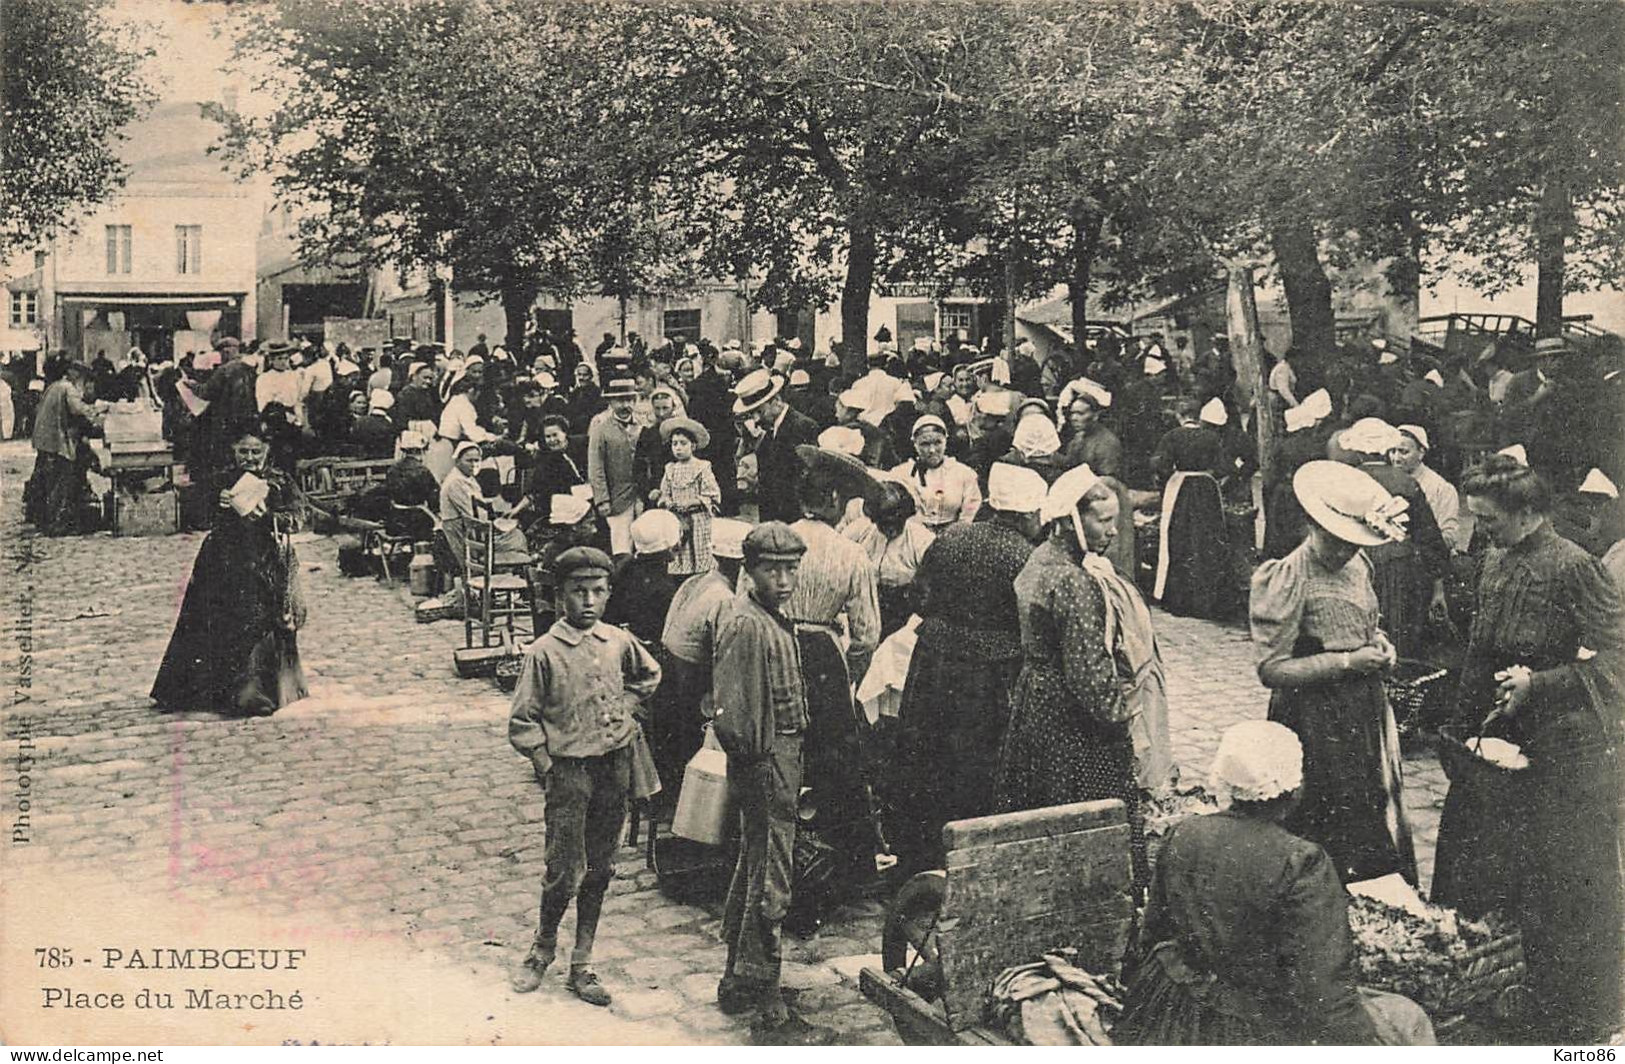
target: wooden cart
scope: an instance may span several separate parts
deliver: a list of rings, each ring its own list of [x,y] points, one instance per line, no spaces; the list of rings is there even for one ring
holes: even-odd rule
[[[864,968],[859,976],[863,994],[891,1014],[904,1043],[922,1045],[985,1045],[1010,1043],[1003,1033],[983,1025],[988,988],[1003,969],[1032,961],[1060,946],[1076,947],[1079,965],[1099,974],[1117,974],[1128,942],[1134,911],[1127,816],[1123,802],[1109,799],[953,822],[944,827],[947,869],[915,877],[899,896],[883,947],[883,969]]]

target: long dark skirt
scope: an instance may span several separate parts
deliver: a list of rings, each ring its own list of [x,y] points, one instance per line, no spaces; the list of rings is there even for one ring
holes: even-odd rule
[[[1421,652],[1428,607],[1432,592],[1432,580],[1413,545],[1406,543],[1370,548],[1367,554],[1372,563],[1373,581],[1383,630],[1388,634],[1402,657],[1417,658]]]
[[[662,793],[654,798],[654,804],[661,809],[675,806],[687,764],[703,744],[705,719],[700,705],[709,687],[709,669],[686,662],[671,656],[660,643],[650,647],[663,669],[662,679],[651,706],[649,735],[650,745],[662,786]]]
[[[1270,701],[1269,718],[1296,731],[1304,748],[1303,802],[1284,826],[1291,832],[1323,846],[1335,862],[1338,875],[1345,884],[1398,872],[1414,885],[1417,881],[1415,855],[1401,799],[1402,780],[1396,729],[1378,676],[1366,676],[1334,683],[1275,690]]]
[[[1181,482],[1174,504],[1165,516],[1166,560],[1159,559],[1159,566],[1167,567],[1159,602],[1163,608],[1177,615],[1212,619],[1232,613],[1237,601],[1234,567],[1228,538],[1221,494],[1216,481],[1205,475],[1187,475]]]
[[[1515,917],[1521,929],[1530,985],[1555,1040],[1594,1041],[1621,1024],[1621,966],[1625,951],[1625,904],[1622,900],[1620,822],[1622,772],[1617,748],[1585,750],[1562,759],[1536,763],[1506,781],[1506,788],[1495,794],[1471,781],[1453,780],[1440,824],[1433,899],[1475,916],[1491,908]]]
[[[942,826],[949,821],[991,814],[998,755],[1009,720],[1010,695],[1023,660],[1019,655],[1001,660],[988,660],[947,637],[922,634],[915,648],[898,712],[893,799],[897,812],[894,842],[901,862],[916,870],[943,867]]]
[[[218,528],[205,538],[195,562],[173,633],[150,694],[163,710],[266,713],[308,696],[294,632],[280,626],[281,593],[272,537],[252,529]]]
[[[851,684],[844,656],[831,633],[815,630],[800,630],[797,635],[810,720],[804,744],[804,786],[809,788],[816,813],[814,823],[820,835],[832,844],[853,867],[873,859],[876,843],[864,782],[867,777],[867,745],[852,701]]]
[[[1133,768],[1133,741],[1126,724],[1105,724],[1094,721],[1090,707],[1081,705],[1071,696],[1059,665],[1027,659],[1021,667],[1011,698],[1011,717],[1000,752],[994,787],[993,812],[1011,812],[1093,800],[1122,799],[1127,807],[1131,831],[1130,841],[1135,883],[1143,888],[1149,881],[1142,816]]]

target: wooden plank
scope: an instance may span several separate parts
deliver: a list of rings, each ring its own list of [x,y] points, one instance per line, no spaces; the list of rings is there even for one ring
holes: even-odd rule
[[[944,842],[948,851],[1045,837],[1085,830],[1095,827],[1127,822],[1126,806],[1119,799],[1085,802],[951,822],[944,826]]]
[[[960,1042],[949,1026],[941,1005],[933,1005],[905,987],[888,973],[872,968],[865,968],[860,971],[860,988],[864,995],[891,1015],[900,1037],[908,1045],[954,1045]]]

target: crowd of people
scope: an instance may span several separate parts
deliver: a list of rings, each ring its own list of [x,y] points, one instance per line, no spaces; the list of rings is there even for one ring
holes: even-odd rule
[[[1620,1025],[1620,749],[1625,672],[1619,363],[1554,341],[1451,357],[1368,342],[1311,358],[1287,351],[1255,400],[1219,341],[1204,353],[1111,337],[1041,361],[1030,343],[989,354],[957,338],[900,349],[884,334],[865,352],[811,351],[796,339],[756,344],[605,339],[593,353],[538,331],[521,351],[397,344],[387,353],[223,340],[210,356],[146,375],[177,449],[213,515],[154,695],[165,706],[203,702],[243,713],[268,713],[303,691],[294,636],[303,612],[286,528],[296,519],[299,460],[342,453],[393,462],[373,515],[409,538],[435,542],[453,584],[474,522],[497,521],[500,549],[529,555],[550,578],[557,620],[528,648],[509,735],[548,789],[546,877],[535,944],[513,979],[520,991],[539,986],[571,901],[578,913],[568,986],[585,1001],[610,1001],[591,967],[593,935],[629,795],[673,794],[708,728],[728,753],[743,835],[724,923],[730,956],[717,993],[724,1011],[754,1010],[763,1041],[805,1043],[828,1036],[786,1009],[778,984],[784,921],[810,920],[889,855],[907,872],[943,867],[942,824],[951,820],[1109,797],[1126,803],[1134,883],[1153,903],[1131,968],[1131,1026],[1149,1040],[1270,1037],[1377,1039],[1394,1026],[1359,1017],[1344,939],[1326,940],[1326,887],[1395,873],[1417,884],[1396,728],[1382,676],[1458,629],[1457,695],[1443,722],[1519,743],[1531,760],[1524,789],[1488,808],[1454,788],[1441,829],[1434,897],[1474,914],[1495,908],[1518,920],[1543,1021],[1571,1042]],[[1249,617],[1273,731],[1227,752],[1231,766],[1299,760],[1269,788],[1238,788],[1238,819],[1181,831],[1152,876],[1142,805],[1176,780],[1153,606],[1197,618]],[[97,418],[92,373],[64,359],[38,406],[30,516],[44,532],[85,472],[77,439]],[[1225,897],[1198,933],[1179,924],[1196,883]],[[1204,979],[1259,1012],[1210,1025]],[[222,602],[232,571],[255,573],[258,598]],[[1260,463],[1257,419],[1270,418],[1281,448]],[[233,630],[203,647],[201,621]],[[835,874],[804,875],[809,851]]]

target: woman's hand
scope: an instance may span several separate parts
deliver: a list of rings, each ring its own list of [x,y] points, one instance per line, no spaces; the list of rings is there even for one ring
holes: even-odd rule
[[[220,489],[217,503],[218,507],[223,509],[231,507],[231,489]]]
[[[1347,654],[1347,667],[1350,672],[1360,675],[1372,674],[1385,668],[1389,663],[1388,654],[1381,648],[1374,645],[1367,645]]]
[[[1435,582],[1428,609],[1427,615],[1430,621],[1437,623],[1448,621],[1450,613],[1448,601],[1442,580]]]
[[[1485,725],[1498,718],[1512,718],[1519,713],[1528,700],[1532,684],[1533,673],[1526,668],[1513,668],[1498,674],[1500,681],[1496,697],[1496,709],[1485,719]]]
[[[1397,663],[1398,657],[1397,649],[1385,633],[1378,630],[1373,645],[1383,652],[1385,656],[1384,671],[1391,668]]]

